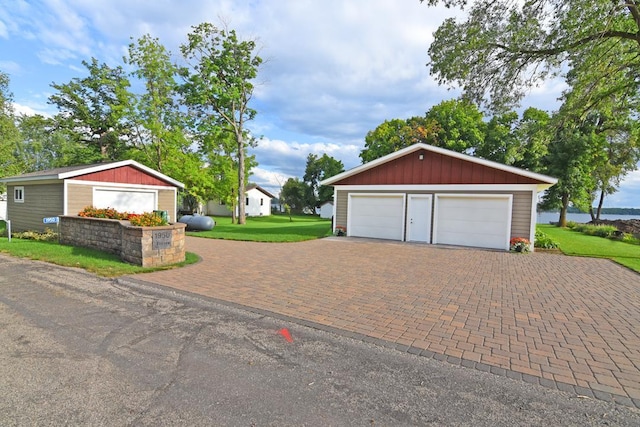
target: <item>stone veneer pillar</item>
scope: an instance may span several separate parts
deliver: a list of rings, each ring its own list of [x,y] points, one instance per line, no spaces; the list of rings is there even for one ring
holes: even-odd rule
[[[61,244],[91,248],[118,255],[123,261],[144,267],[155,267],[178,263],[185,260],[185,224],[179,223],[155,227],[139,227],[130,225],[129,221],[73,216],[61,216],[59,226]]]

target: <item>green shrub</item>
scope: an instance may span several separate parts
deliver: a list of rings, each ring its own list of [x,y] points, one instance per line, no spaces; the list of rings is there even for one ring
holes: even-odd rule
[[[573,231],[582,232],[580,233],[590,234],[587,232],[588,228],[587,224],[581,224],[583,223],[577,224],[579,223],[574,223],[573,227],[571,228]]]
[[[589,226],[589,229],[592,234],[599,237],[608,238],[612,237],[617,230],[618,229],[614,226],[608,225],[597,225],[593,226]]]
[[[537,229],[535,235],[534,247],[544,249],[556,249],[559,245],[547,235],[543,232]]]
[[[566,227],[570,229],[574,229],[576,227],[577,223],[574,221],[569,221],[566,223]]]
[[[619,239],[623,242],[638,245],[640,245],[640,239],[637,238],[632,235],[633,234],[624,233],[621,239]]]
[[[12,233],[12,237],[19,239],[39,241],[58,241],[58,233],[46,227],[44,232],[29,231],[14,233]]]

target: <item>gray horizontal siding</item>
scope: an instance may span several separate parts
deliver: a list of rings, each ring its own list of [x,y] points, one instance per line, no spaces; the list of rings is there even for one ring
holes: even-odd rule
[[[12,231],[18,232],[30,230],[31,231],[43,231],[47,228],[55,228],[55,225],[43,224],[43,218],[48,217],[59,216],[63,214],[63,183],[57,184],[18,185],[24,187],[24,203],[14,203],[13,198],[14,186],[8,186],[8,193],[7,214],[8,218],[11,222]]]

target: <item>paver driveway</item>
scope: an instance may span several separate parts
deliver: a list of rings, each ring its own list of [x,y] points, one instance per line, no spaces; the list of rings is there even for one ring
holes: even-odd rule
[[[280,244],[240,242],[187,237],[187,250],[202,256],[203,262],[185,268],[133,276],[126,280],[142,280],[298,319],[382,344],[506,376],[595,397],[640,407],[640,275],[606,260],[538,253],[524,254],[341,238],[330,238],[299,243]]]

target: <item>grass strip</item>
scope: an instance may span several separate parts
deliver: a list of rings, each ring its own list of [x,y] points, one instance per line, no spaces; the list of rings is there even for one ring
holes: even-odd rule
[[[611,239],[586,235],[569,229],[557,227],[552,225],[539,224],[537,227],[558,243],[562,252],[568,255],[589,257],[606,258],[610,259],[635,271],[640,273],[640,246]]]
[[[187,252],[185,261],[174,265],[161,267],[142,267],[126,263],[116,255],[92,249],[62,245],[56,242],[51,242],[12,238],[10,243],[6,236],[0,238],[0,253],[6,254],[17,257],[43,261],[62,266],[80,268],[103,277],[115,277],[123,275],[149,272],[179,267],[197,262],[200,258],[195,254]],[[0,220],[0,236],[5,234],[6,224]]]
[[[290,217],[286,215],[271,215],[259,217],[247,217],[245,225],[231,224],[231,217],[215,217],[216,225],[211,231],[187,232],[191,236],[218,239],[263,242],[297,242],[316,239],[331,235],[331,219],[322,219],[316,216],[294,215]]]

